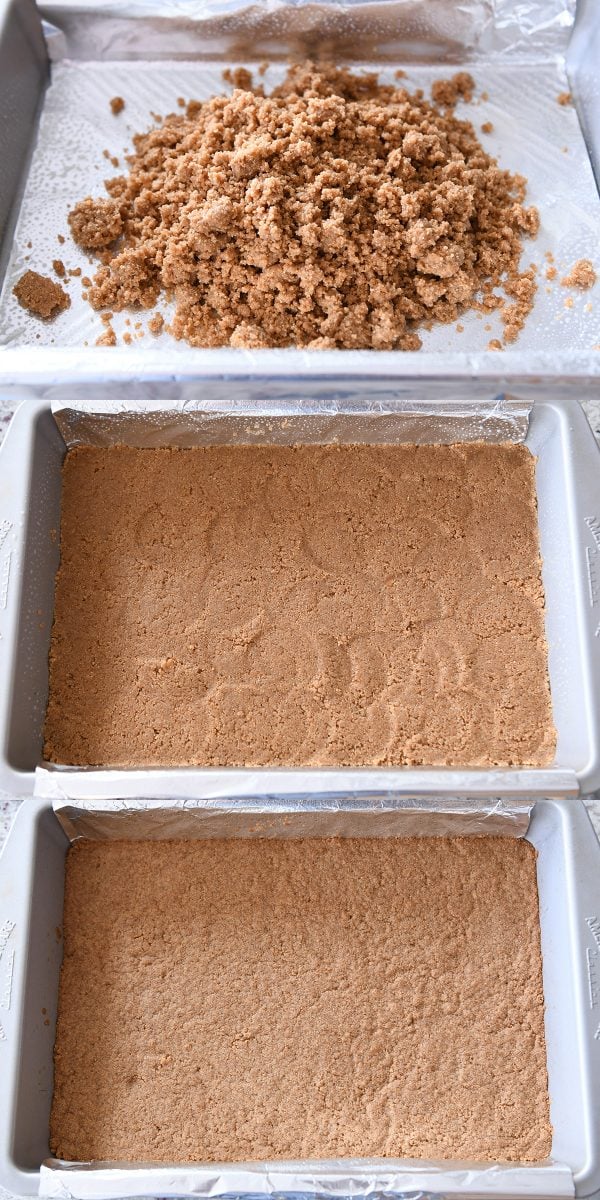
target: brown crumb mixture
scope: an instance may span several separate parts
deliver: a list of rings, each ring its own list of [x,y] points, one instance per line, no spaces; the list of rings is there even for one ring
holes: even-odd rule
[[[50,1140],[52,1152],[67,1160],[235,1161],[370,1156],[532,1161],[546,1158],[551,1148],[535,849],[520,837],[209,839],[185,841],[77,841],[67,854],[61,969]]]
[[[110,107],[113,114],[117,115],[122,112],[125,106],[125,100],[120,96],[114,96],[110,101]]]
[[[348,70],[308,64],[291,67],[286,81],[267,97],[251,91],[245,68],[233,73],[234,94],[188,104],[185,114],[170,114],[159,127],[135,137],[129,173],[106,182],[110,199],[84,199],[69,216],[74,239],[85,248],[99,250],[121,241],[104,254],[88,298],[94,308],[152,307],[163,292],[176,303],[171,332],[195,346],[296,346],[316,348],[419,348],[418,328],[433,320],[450,323],[475,302],[484,285],[495,288],[508,279],[516,286],[523,238],[537,232],[537,211],[524,206],[526,181],[503,170],[483,149],[471,123],[457,119],[451,108],[458,99],[472,96],[473,82],[465,72],[433,86],[434,103],[400,85],[379,85],[376,75],[356,76]],[[526,314],[522,295],[519,321]]]
[[[494,129],[494,125],[491,121],[487,121],[481,125],[481,131],[487,134],[492,133]]]
[[[557,99],[558,104],[564,107],[570,105],[572,102],[572,94],[568,91],[564,91],[558,94]]]
[[[20,305],[33,315],[45,319],[53,319],[61,312],[70,306],[70,298],[67,292],[55,281],[32,270],[27,270],[14,287],[13,292]]]
[[[117,343],[117,338],[114,329],[111,325],[108,325],[104,333],[97,338],[95,344],[98,346],[107,346],[114,347]]]
[[[596,272],[591,261],[587,259],[580,259],[574,265],[566,276],[561,279],[561,285],[567,287],[573,287],[583,290],[587,290],[595,285],[597,278]]]
[[[66,269],[64,264],[62,260],[55,259],[52,264],[55,272],[60,278],[64,278],[66,274]]]
[[[221,446],[187,449],[76,448],[68,451],[63,468],[61,549],[50,657],[50,689],[45,731],[45,758],[78,765],[332,766],[471,765],[546,765],[554,753],[537,530],[533,457],[524,445]]]
[[[164,319],[161,313],[157,313],[148,321],[148,328],[151,333],[156,336],[160,334],[164,327]]]

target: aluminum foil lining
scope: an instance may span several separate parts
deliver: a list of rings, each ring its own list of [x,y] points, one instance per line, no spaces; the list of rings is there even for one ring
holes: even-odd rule
[[[80,445],[108,446],[119,444],[141,447],[241,444],[452,442],[477,440],[522,442],[526,438],[531,403],[511,395],[493,393],[469,400],[459,394],[439,395],[439,387],[426,383],[406,389],[386,381],[320,383],[309,397],[304,382],[258,379],[234,381],[216,380],[190,386],[190,394],[166,403],[161,395],[155,398],[131,396],[131,387],[114,385],[103,399],[80,399],[76,403],[53,400],[51,410],[68,448]]]
[[[78,1197],[88,1200],[146,1196],[175,1197],[186,1196],[221,1197],[225,1200],[258,1200],[267,1195],[274,1200],[305,1200],[309,1197],[366,1198],[370,1200],[443,1200],[449,1196],[495,1195],[504,1200],[520,1200],[525,1196],[541,1200],[574,1196],[573,1175],[567,1166],[552,1162],[530,1166],[458,1164],[450,1169],[447,1164],[415,1160],[365,1159],[291,1163],[215,1164],[202,1167],[153,1167],[149,1164],[129,1168],[119,1164],[72,1164],[49,1160],[41,1166],[39,1195],[67,1200]]]
[[[39,4],[46,26],[47,45],[52,58],[114,59],[147,58],[271,58],[295,56],[360,58],[387,61],[400,57],[405,61],[444,62],[494,57],[525,61],[564,53],[574,21],[576,0],[461,0],[460,4],[441,0],[284,0],[250,3],[246,0],[148,0],[61,0]]]
[[[522,837],[526,835],[533,805],[531,800],[515,798],[476,799],[361,796],[333,796],[297,795],[289,798],[285,804],[272,803],[265,797],[241,802],[227,797],[211,800],[179,798],[165,799],[129,798],[71,803],[68,799],[53,799],[53,809],[70,842],[85,838],[94,840],[183,839],[217,838],[378,837],[463,836],[476,835]]]
[[[115,769],[82,768],[45,764],[36,769],[33,795],[44,800],[100,803],[118,798],[125,804],[140,797],[154,801],[198,802],[208,807],[220,804],[224,797],[238,805],[241,801],[273,811],[289,811],[289,806],[325,805],[332,812],[365,802],[368,807],[380,809],[422,800],[474,801],[495,804],[500,796],[510,805],[515,800],[531,804],[535,798],[577,796],[580,792],[574,770],[561,768],[419,769],[318,769],[151,768]]]
[[[453,1163],[427,1160],[351,1159],[344,1160],[156,1166],[149,1163],[67,1163],[49,1158],[41,1167],[39,1192],[40,1196],[94,1200],[121,1197],[194,1195],[258,1200],[266,1195],[281,1200],[305,1200],[309,1196],[393,1198],[397,1200],[442,1200],[447,1196],[468,1194],[524,1197],[571,1197],[574,1193],[573,1175],[567,1166],[553,1161],[530,1165]],[[197,800],[116,800],[111,803],[53,803],[54,812],[69,839],[243,837],[499,835],[525,837],[532,806],[523,801],[452,801],[436,799],[404,801],[375,810],[351,800],[352,807],[340,809],[311,796],[277,811],[258,803],[238,805],[222,800],[215,807]]]

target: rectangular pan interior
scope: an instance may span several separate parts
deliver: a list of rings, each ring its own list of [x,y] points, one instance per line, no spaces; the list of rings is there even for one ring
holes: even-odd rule
[[[419,1175],[421,1189],[455,1194],[535,1196],[565,1195],[590,1196],[600,1185],[600,1128],[597,1117],[600,1100],[600,1040],[598,1036],[598,994],[600,887],[600,850],[581,802],[541,800],[536,803],[526,836],[537,849],[551,1116],[554,1132],[551,1164],[483,1170],[475,1164],[397,1162],[293,1164],[203,1166],[112,1170],[69,1167],[44,1172],[43,1193],[79,1196],[174,1195],[193,1190],[208,1194],[289,1191],[324,1192],[330,1172],[349,1173],[363,1185],[358,1190],[407,1190]],[[22,805],[0,866],[0,962],[5,1000],[1,1015],[3,1039],[0,1050],[4,1063],[0,1093],[0,1182],[22,1195],[37,1193],[42,1162],[48,1158],[48,1122],[52,1088],[52,1053],[62,947],[55,931],[62,918],[64,858],[69,842],[49,803],[35,800]],[[288,813],[278,817],[254,812],[250,824],[242,811],[214,813],[209,822],[191,823],[189,809],[169,812],[169,836],[377,836],[403,833],[403,811],[358,814]],[[124,813],[110,808],[86,815],[85,836],[128,837]],[[146,814],[141,806],[130,836],[163,837],[156,813]],[[423,832],[427,833],[427,813],[423,814]]]
[[[319,55],[325,37],[328,55],[347,61],[371,55],[370,65],[392,72],[400,58],[409,66],[409,84],[428,88],[434,77],[466,64],[489,99],[463,114],[479,125],[489,119],[495,129],[483,138],[502,166],[529,176],[531,199],[542,212],[542,231],[536,242],[526,246],[523,263],[534,257],[541,271],[535,309],[517,345],[506,353],[508,362],[524,355],[533,371],[556,363],[557,355],[589,374],[598,368],[592,348],[598,340],[596,304],[587,312],[585,294],[576,295],[573,307],[565,311],[563,288],[545,289],[546,252],[553,253],[561,271],[585,254],[594,257],[600,211],[592,167],[598,157],[598,104],[590,64],[590,51],[599,29],[597,8],[580,0],[574,32],[568,43],[572,14],[567,3],[556,8],[549,20],[536,20],[537,0],[503,23],[493,15],[483,21],[480,6],[470,2],[448,20],[440,5],[427,5],[427,14],[411,12],[418,4],[389,5],[384,16],[375,6],[355,5],[351,14],[316,7],[309,22],[294,6],[272,15],[247,17],[243,12],[194,24],[169,4],[150,6],[144,14],[112,13],[102,5],[49,4],[41,7],[52,26],[46,48],[33,0],[12,0],[0,15],[0,96],[15,117],[0,134],[0,146],[7,162],[6,195],[0,199],[6,233],[3,250],[6,267],[0,310],[2,317],[0,376],[11,382],[23,380],[33,370],[81,371],[83,362],[105,372],[119,360],[143,374],[153,351],[175,371],[198,362],[198,352],[164,334],[156,346],[153,339],[107,352],[93,345],[104,326],[71,286],[72,307],[48,327],[20,310],[10,291],[24,269],[50,270],[58,233],[66,232],[66,214],[78,198],[100,189],[104,149],[121,156],[134,131],[150,124],[152,111],[172,108],[181,93],[204,97],[222,89],[221,73],[224,63],[270,61],[274,79],[289,53]],[[462,335],[446,325],[424,332],[424,348],[416,358],[431,369],[483,369],[492,357],[487,342],[498,334],[495,323],[487,335],[473,313],[466,313]],[[127,95],[126,114],[116,122],[108,104],[111,95]],[[88,260],[69,244],[69,264],[89,272]],[[20,89],[15,105],[14,61],[18,35]],[[575,106],[557,104],[557,96],[571,86]],[[292,349],[280,352],[298,371],[300,353]],[[364,352],[361,361],[374,365],[383,352]],[[32,138],[32,118],[39,108],[41,116],[36,138]],[[61,161],[68,150],[68,171]]]
[[[555,763],[548,769],[462,770],[443,769],[297,770],[191,768],[108,771],[51,768],[54,785],[72,795],[272,795],[324,792],[409,790],[498,794],[504,790],[558,794],[592,791],[600,782],[600,589],[600,479],[597,450],[591,430],[576,400],[553,397],[551,389],[533,403],[526,443],[537,457],[536,475],[553,713],[558,735]],[[0,611],[4,665],[0,683],[1,778],[5,787],[21,792],[31,791],[34,770],[41,758],[42,730],[47,694],[47,659],[53,607],[54,578],[59,554],[60,468],[66,449],[47,402],[27,402],[18,412],[2,452],[5,485],[2,494],[4,606]],[[184,435],[187,417],[180,409],[168,410],[164,433],[149,444],[226,443],[240,439],[269,442],[328,441],[317,418],[302,418],[302,406],[283,400],[284,417],[252,415],[253,434],[238,433],[240,422],[226,412],[232,384],[215,385],[223,400],[205,421],[200,417],[192,435]],[[389,410],[363,420],[353,408],[360,389],[348,384],[335,386],[336,437],[347,442],[435,440],[435,417],[419,418],[419,402],[415,402],[412,434],[407,435],[407,414]],[[144,428],[126,406],[105,426],[108,440],[144,444]],[[238,399],[246,394],[243,383],[235,389]],[[440,440],[460,439],[460,431]]]

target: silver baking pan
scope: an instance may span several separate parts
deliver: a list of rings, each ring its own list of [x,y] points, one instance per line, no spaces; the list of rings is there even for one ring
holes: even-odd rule
[[[241,0],[142,0],[47,0],[37,8],[33,0],[0,0],[0,109],[11,117],[0,125],[0,225],[4,230],[0,261],[0,382],[38,390],[64,380],[141,379],[275,370],[289,378],[324,371],[450,376],[546,374],[600,377],[600,308],[593,293],[575,293],[569,308],[564,288],[546,285],[547,254],[552,254],[561,274],[582,256],[596,261],[600,234],[600,200],[594,175],[600,162],[600,106],[597,82],[600,10],[594,0],[463,0],[459,6],[439,0],[324,0],[317,4],[279,0],[264,6]],[[223,90],[223,67],[267,62],[266,87],[276,83],[288,58],[308,55],[377,68],[391,77],[398,65],[406,69],[408,86],[429,88],[433,80],[465,66],[477,81],[477,103],[460,109],[460,115],[493,126],[484,143],[504,167],[527,176],[529,198],[541,211],[541,234],[524,246],[523,265],[536,264],[539,282],[535,306],[518,341],[507,351],[490,351],[487,343],[502,331],[494,314],[485,322],[466,312],[461,329],[439,325],[424,333],[420,352],[192,350],[166,334],[107,349],[94,345],[105,326],[82,299],[77,281],[70,281],[71,308],[50,324],[28,316],[11,295],[15,282],[28,267],[50,274],[56,255],[87,276],[91,265],[68,236],[67,214],[80,197],[102,193],[103,175],[112,172],[102,152],[124,159],[134,133],[152,124],[152,113],[174,110],[177,96],[204,98]],[[117,93],[126,97],[126,109],[117,119],[111,113],[108,100]],[[556,96],[570,90],[574,104],[559,105]],[[126,314],[115,314],[114,326],[120,338]]]
[[[295,1193],[344,1196],[365,1195],[507,1197],[593,1197],[600,1187],[600,850],[582,802],[540,800],[519,812],[496,813],[492,828],[483,813],[446,822],[434,806],[422,806],[417,818],[419,834],[489,832],[501,836],[525,836],[536,848],[545,1002],[545,1027],[553,1140],[550,1160],[528,1165],[394,1159],[215,1164],[65,1164],[49,1158],[48,1128],[53,1082],[52,1058],[62,946],[55,933],[62,920],[64,859],[70,838],[123,838],[275,836],[391,836],[417,832],[411,807],[378,812],[288,811],[278,816],[225,804],[210,814],[192,805],[135,803],[77,805],[31,800],[22,805],[0,861],[0,1184],[18,1194],[62,1197],[207,1196]]]
[[[0,786],[18,794],[31,794],[37,767],[36,792],[49,798],[101,799],[130,796],[186,796],[211,802],[221,796],[271,797],[273,802],[308,793],[333,797],[358,792],[380,798],[386,795],[573,795],[589,793],[600,786],[600,454],[578,400],[550,382],[535,385],[536,399],[498,394],[476,381],[457,396],[433,383],[419,392],[392,382],[321,381],[318,390],[302,378],[288,385],[272,380],[202,380],[190,391],[178,389],[177,398],[141,399],[130,389],[88,389],[84,400],[71,388],[64,399],[26,401],[17,411],[0,454]],[[524,441],[537,457],[536,478],[553,716],[558,735],[555,762],[545,769],[232,769],[200,768],[111,770],[42,764],[42,731],[48,688],[47,662],[53,610],[54,579],[59,557],[61,466],[67,444],[193,445],[220,442],[449,442],[476,438]]]

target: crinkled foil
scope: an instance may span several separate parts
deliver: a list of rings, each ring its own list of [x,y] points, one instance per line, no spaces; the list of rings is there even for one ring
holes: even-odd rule
[[[492,1164],[488,1166],[458,1163],[449,1169],[448,1164],[416,1160],[365,1159],[347,1160],[233,1164],[179,1167],[153,1167],[149,1164],[128,1168],[121,1164],[72,1164],[49,1160],[41,1166],[39,1195],[64,1200],[80,1197],[84,1200],[149,1196],[174,1197],[188,1196],[221,1197],[225,1200],[259,1200],[267,1195],[273,1200],[304,1200],[308,1197],[377,1200],[442,1200],[449,1196],[501,1197],[505,1200],[515,1199],[550,1200],[574,1195],[573,1177],[568,1167],[554,1162],[528,1166]]]
[[[326,796],[308,794],[290,796],[285,804],[270,802],[268,797],[247,798],[243,801],[222,798],[210,800],[182,798],[163,799],[117,798],[113,800],[85,801],[53,800],[54,812],[70,840],[89,838],[96,840],[251,837],[383,837],[458,836],[477,835],[523,837],[527,831],[533,805],[531,800],[515,798],[471,799],[436,797],[399,797],[375,795],[352,796],[348,795]]]
[[[158,387],[158,396],[132,396],[130,387],[115,385],[104,398],[51,403],[53,415],[68,448],[79,445],[108,446],[118,444],[142,447],[171,446],[186,447],[220,444],[370,443],[446,443],[477,440],[522,442],[526,438],[531,403],[512,395],[488,393],[482,388],[479,397],[467,398],[460,392],[445,394],[437,384],[426,381],[407,390],[390,381],[320,381],[308,396],[303,381],[253,378],[238,381],[216,380],[199,383],[180,399],[165,402]]]
[[[393,61],[449,63],[480,58],[509,58],[512,62],[564,53],[575,18],[575,0],[460,0],[334,0],[273,0],[251,3],[243,0],[148,0],[61,0],[38,5],[47,23],[46,36],[50,54],[54,59],[195,58],[273,59],[297,56]]]

